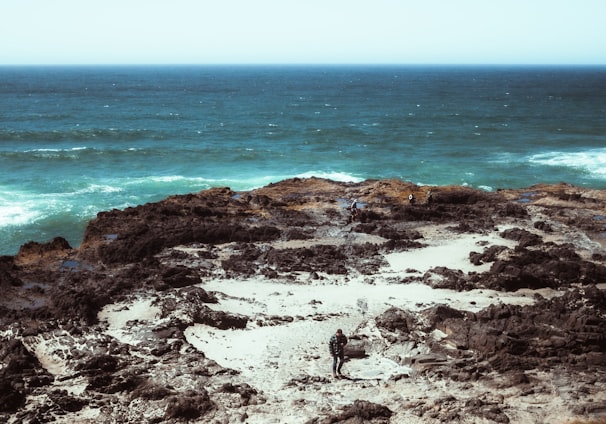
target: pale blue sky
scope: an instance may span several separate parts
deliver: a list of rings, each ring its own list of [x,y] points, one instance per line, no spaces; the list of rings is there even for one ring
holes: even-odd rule
[[[307,63],[502,64],[606,64],[606,0],[246,0],[0,0],[0,64],[151,64]]]

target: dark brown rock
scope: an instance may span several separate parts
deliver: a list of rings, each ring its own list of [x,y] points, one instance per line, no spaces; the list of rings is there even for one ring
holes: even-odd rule
[[[195,322],[202,324],[204,324],[224,330],[229,329],[242,329],[246,327],[249,317],[243,315],[227,313],[222,311],[213,311],[209,309],[206,312],[195,318]]]
[[[437,313],[431,308],[423,312],[429,319],[432,328],[439,329],[448,335],[447,339],[449,344],[461,350],[472,350],[479,359],[487,359],[493,368],[499,371],[517,371],[534,368],[549,368],[556,364],[571,365],[582,367],[593,366],[604,358],[606,351],[606,293],[593,287],[588,287],[581,290],[577,289],[550,300],[544,299],[532,306],[492,305],[476,314],[466,313]]]
[[[329,424],[333,423],[356,424],[361,423],[388,424],[393,413],[390,409],[382,405],[363,400],[356,400],[354,403],[345,407],[342,413],[325,418],[318,418],[308,421],[307,424]]]
[[[48,385],[52,383],[52,377],[43,370],[37,358],[28,351],[20,340],[12,339],[10,340],[3,340],[0,346],[0,385],[0,412],[15,412],[24,405],[26,397],[29,394],[32,387],[39,387]]]
[[[19,269],[15,262],[13,257],[7,256],[0,256],[0,287],[7,286],[22,286],[22,282],[16,275]]]
[[[376,317],[375,320],[377,327],[386,329],[391,332],[396,332],[407,333],[415,327],[415,317],[409,312],[398,308],[392,307],[387,310],[381,315]]]
[[[195,392],[191,391],[170,397],[166,408],[165,419],[185,419],[189,420],[193,419],[197,419],[216,408],[215,404],[210,399],[208,392],[203,389]]]

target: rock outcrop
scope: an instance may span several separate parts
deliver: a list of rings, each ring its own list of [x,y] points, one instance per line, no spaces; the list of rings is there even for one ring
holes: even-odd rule
[[[497,395],[471,398],[456,395],[410,400],[395,395],[372,397],[405,379],[420,378],[457,384],[464,391],[479,383],[523,397],[548,395],[550,383],[564,400],[569,417],[592,418],[606,415],[606,347],[606,218],[606,192],[579,188],[563,184],[489,193],[465,187],[422,187],[396,180],[341,183],[315,178],[288,180],[245,193],[218,188],[130,208],[99,213],[87,226],[82,244],[76,249],[59,237],[48,243],[29,242],[13,257],[0,257],[0,421],[8,422],[261,422],[273,413],[277,423],[284,408],[300,412],[304,423],[352,422],[377,423],[400,422],[405,416],[415,417],[416,422],[518,422],[522,419],[542,419],[540,412],[516,411]],[[375,279],[383,278],[395,285],[418,283],[455,292],[486,290],[507,293],[525,290],[533,301],[523,305],[496,303],[474,312],[442,304],[411,310],[394,305],[369,318],[366,302],[358,301],[360,333],[351,335],[350,356],[362,360],[376,351],[415,371],[380,384],[363,383],[369,397],[344,405],[334,404],[316,409],[301,398],[282,405],[274,393],[265,393],[238,371],[221,365],[191,344],[189,331],[197,326],[213,327],[217,332],[259,327],[278,327],[307,320],[313,323],[334,318],[332,314],[302,315],[295,309],[284,315],[250,315],[221,309],[221,301],[239,301],[204,289],[204,281],[246,279],[255,277],[267,281],[326,285],[358,278],[372,290]],[[480,270],[472,272],[438,266],[421,273],[412,268],[403,275],[380,276],[387,265],[386,254],[424,249],[430,241],[423,229],[439,227],[452,236],[498,234],[503,245],[480,246],[469,254],[469,262]],[[113,306],[130,301],[142,304],[142,316],[115,328],[106,316]],[[290,379],[286,386],[291,390],[329,392],[332,382],[326,377],[307,375]],[[349,199],[356,197],[361,205],[358,220],[350,224],[346,208]],[[431,204],[408,204],[409,192],[423,200],[431,188]],[[377,331],[365,334],[364,323]]]

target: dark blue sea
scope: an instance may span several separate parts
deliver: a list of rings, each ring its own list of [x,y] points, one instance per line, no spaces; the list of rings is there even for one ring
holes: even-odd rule
[[[606,67],[566,67],[288,66],[108,67],[0,67],[0,254],[15,254],[21,244],[31,240],[43,242],[63,235],[74,246],[79,246],[86,223],[100,211],[157,201],[170,195],[194,192],[216,186],[228,186],[235,190],[247,190],[291,177],[319,176],[341,181],[394,178],[430,185],[459,184],[487,190],[527,187],[533,184],[565,182],[587,187],[606,188]]]

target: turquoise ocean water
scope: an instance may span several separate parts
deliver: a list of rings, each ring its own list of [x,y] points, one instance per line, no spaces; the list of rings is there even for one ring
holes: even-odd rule
[[[291,177],[319,176],[344,181],[397,177],[423,185],[463,184],[487,190],[526,187],[536,183],[566,182],[588,187],[606,188],[606,67],[534,67],[300,66],[108,67],[0,67],[0,254],[13,254],[28,240],[43,241],[62,235],[75,247],[81,242],[84,226],[99,211],[157,201],[169,195],[193,192],[216,186],[228,186],[235,190],[247,190]]]

